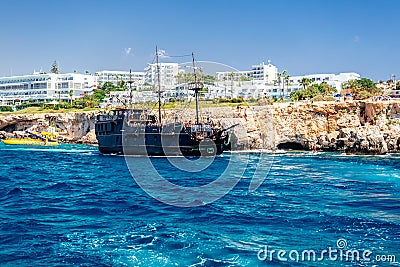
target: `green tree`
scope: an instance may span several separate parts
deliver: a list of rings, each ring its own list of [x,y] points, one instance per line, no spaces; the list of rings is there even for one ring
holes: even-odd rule
[[[333,94],[338,91],[337,90],[336,87],[331,87],[327,82],[323,82],[318,86],[320,86],[324,96],[332,95]]]
[[[295,101],[301,100],[301,93],[300,91],[302,90],[298,90],[296,91],[295,91],[290,94],[290,98]]]
[[[367,78],[362,78],[358,80],[350,80],[342,85],[343,90],[344,89],[345,93],[349,93],[353,94],[354,99],[365,99],[375,95],[379,95],[382,94],[382,90],[376,87],[375,83],[371,80]]]
[[[70,101],[71,105],[72,103],[72,99],[74,92],[75,91],[71,90],[69,91]]]
[[[84,96],[74,100],[73,102],[73,106],[77,108],[85,108],[89,107],[92,108],[97,106],[104,100],[105,96],[105,91],[101,89],[95,89],[91,95],[84,95]]]
[[[93,91],[93,96],[97,99],[101,101],[103,101],[103,100],[105,97],[105,92],[102,90],[97,89]]]
[[[109,93],[111,91],[116,91],[116,87],[117,88],[112,82],[106,82],[102,85],[101,89],[105,91],[105,93]]]
[[[10,106],[0,106],[0,112],[12,112],[13,110],[14,109]]]
[[[179,72],[175,77],[178,84],[184,83],[184,78],[185,76],[183,72]]]
[[[301,82],[300,83],[303,87],[304,90],[308,88],[308,87],[312,82],[312,80],[308,78],[302,78]]]
[[[203,74],[202,73],[201,80],[206,84],[214,84],[216,81],[216,77],[211,75]]]
[[[269,75],[267,74],[265,74],[266,85],[267,83],[268,85],[268,79]]]
[[[332,96],[333,93],[336,92],[336,88],[331,86],[325,82],[320,83],[322,84],[313,84],[304,89],[298,90],[290,94],[291,99],[294,100],[315,99],[324,99],[324,98]]]
[[[283,70],[281,74],[282,84],[282,89],[281,100],[284,96],[285,80],[286,80],[287,72],[286,70]]]
[[[118,83],[118,85],[119,89],[124,90],[126,89],[126,82],[122,80],[121,79]]]
[[[231,93],[231,97],[233,93],[234,79],[234,73],[232,72],[228,75],[230,76],[231,84],[231,91],[230,89]]]
[[[224,88],[225,100],[227,97],[226,82],[227,79],[225,75],[223,78],[224,86]]]
[[[278,72],[277,75],[278,88],[280,93],[280,98],[282,98],[281,85],[280,87],[281,83],[281,78],[282,74]]]
[[[288,89],[289,85],[289,81],[291,76],[290,75],[286,75],[285,78],[286,86]]]
[[[57,74],[59,73],[59,69],[58,65],[56,61],[54,61],[51,67],[51,68],[50,72],[53,73]]]

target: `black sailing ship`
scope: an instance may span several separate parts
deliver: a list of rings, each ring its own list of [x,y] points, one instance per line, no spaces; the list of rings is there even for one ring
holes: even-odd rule
[[[104,154],[144,155],[155,156],[212,156],[220,154],[230,146],[229,141],[229,134],[228,130],[234,126],[224,129],[219,124],[215,124],[209,118],[204,122],[199,121],[199,107],[198,100],[199,92],[202,88],[202,84],[197,81],[195,67],[194,70],[194,82],[188,83],[189,89],[194,91],[196,107],[196,116],[195,123],[178,121],[177,117],[173,123],[163,123],[161,113],[161,96],[160,75],[158,61],[158,52],[156,48],[156,63],[158,71],[158,118],[147,110],[127,108],[113,110],[108,114],[98,115],[95,127],[95,131],[98,142],[99,151]],[[194,66],[194,58],[192,53],[193,68]]]

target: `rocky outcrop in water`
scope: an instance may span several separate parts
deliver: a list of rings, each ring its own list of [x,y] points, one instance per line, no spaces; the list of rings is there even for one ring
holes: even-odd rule
[[[4,131],[0,131],[0,140],[5,139],[7,137],[7,133]]]
[[[96,140],[95,130],[93,129],[91,129],[88,133],[77,141],[78,143],[87,144],[97,144],[97,138]]]

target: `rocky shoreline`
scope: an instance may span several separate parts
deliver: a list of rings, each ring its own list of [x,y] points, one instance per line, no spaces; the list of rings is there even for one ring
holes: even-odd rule
[[[94,129],[96,115],[100,113],[100,111],[92,111],[90,112],[53,113],[22,114],[0,114],[0,138],[6,136],[6,135],[15,131],[21,131],[36,126],[40,126],[45,128],[50,126],[55,127],[59,135],[59,141],[65,143],[73,143],[98,144],[95,136]]]
[[[278,107],[273,111],[280,116],[274,116],[274,123],[276,131],[276,136],[280,139],[276,142],[282,146],[286,143],[294,142],[302,145],[305,149],[310,150],[315,149],[325,151],[340,151],[352,154],[375,154],[396,153],[400,152],[400,102],[372,102],[359,101],[355,102],[322,103],[312,104],[292,104]]]
[[[332,151],[339,151],[354,154],[375,154],[396,153],[400,152],[400,101],[382,102],[354,101],[353,102],[325,102],[307,103],[303,102],[277,103],[272,105],[254,106],[249,107],[244,105],[233,107],[210,108],[202,110],[203,116],[209,116],[220,123],[224,127],[228,127],[234,124],[240,124],[234,128],[232,137],[237,149],[286,149]],[[26,129],[34,125],[53,126],[60,132],[60,142],[72,143],[97,144],[94,129],[96,115],[103,111],[92,111],[90,112],[53,113],[25,114],[0,114],[0,138],[4,137],[9,133]],[[187,120],[194,117],[194,110],[165,110],[163,114],[164,120],[171,119],[177,116]]]

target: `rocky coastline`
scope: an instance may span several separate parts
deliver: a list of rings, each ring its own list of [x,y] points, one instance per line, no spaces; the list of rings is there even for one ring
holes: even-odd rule
[[[59,141],[63,143],[73,143],[94,144],[98,144],[95,136],[94,129],[96,115],[100,113],[100,111],[91,111],[89,112],[52,113],[19,114],[0,114],[0,138],[3,138],[15,131],[23,131],[32,127],[38,126],[45,128],[50,126],[55,128],[59,134]]]
[[[396,153],[400,152],[400,102],[391,100],[384,102],[358,101],[346,102],[318,102],[312,103],[300,102],[278,103],[256,106],[239,105],[235,107],[206,108],[202,110],[203,116],[211,117],[225,128],[238,123],[240,125],[232,129],[232,137],[236,144],[236,149],[280,149],[338,151],[354,154],[375,154]],[[0,114],[0,138],[4,138],[9,133],[26,129],[35,125],[54,126],[60,134],[60,142],[71,143],[96,144],[97,142],[94,132],[94,127],[96,115],[104,111],[93,111],[89,112],[53,113],[23,114]],[[164,110],[163,115],[165,120],[179,116],[186,120],[194,117],[194,110]]]
[[[273,118],[274,122],[276,142],[277,147],[283,148],[295,144],[299,144],[306,150],[338,151],[345,152],[349,154],[375,154],[396,153],[400,152],[400,102],[395,101],[377,102],[355,101],[353,102],[317,103],[316,104],[298,103],[294,103],[278,106],[273,109],[274,114]]]

